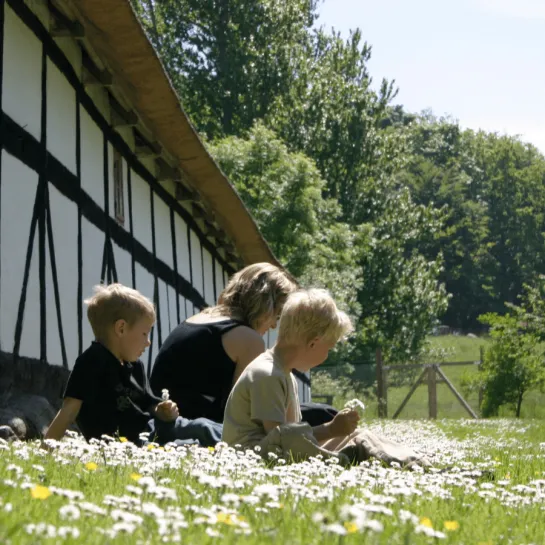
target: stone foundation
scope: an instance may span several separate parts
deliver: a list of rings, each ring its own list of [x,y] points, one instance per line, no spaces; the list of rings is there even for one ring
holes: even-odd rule
[[[70,371],[60,366],[52,365],[32,358],[20,357],[16,358],[11,354],[0,351],[0,438],[10,439],[17,437],[21,439],[34,439],[42,436],[62,403],[62,396]]]

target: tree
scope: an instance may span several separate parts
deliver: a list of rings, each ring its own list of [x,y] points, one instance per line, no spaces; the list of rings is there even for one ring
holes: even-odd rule
[[[520,305],[507,303],[508,311],[505,315],[490,313],[481,316],[480,320],[489,326],[492,343],[486,352],[478,376],[466,380],[466,385],[470,388],[481,387],[484,393],[481,407],[483,416],[496,416],[503,405],[509,404],[514,406],[516,416],[520,417],[524,396],[529,390],[537,388],[543,389],[545,385],[545,368],[543,364],[545,356],[545,276],[536,277],[533,283],[524,285],[523,293],[520,297]]]
[[[309,30],[317,18],[317,0],[187,0],[131,0],[149,36],[158,51],[192,121],[210,139],[231,135],[240,135],[251,128],[254,122],[265,117],[277,97],[290,93],[293,72],[292,59],[307,39]]]
[[[481,317],[482,322],[491,326],[490,333],[493,342],[485,354],[484,360],[481,365],[481,371],[477,379],[484,390],[484,394],[481,409],[484,417],[497,416],[500,407],[506,404],[514,405],[516,417],[520,417],[522,404],[525,393],[534,388],[541,387],[545,384],[545,374],[543,368],[544,351],[537,341],[535,334],[525,329],[524,323],[520,323],[518,313],[501,316],[494,313],[489,313]]]
[[[422,241],[419,249],[432,259],[440,250],[444,258],[444,270],[440,277],[453,297],[443,320],[449,325],[464,329],[479,328],[478,315],[488,312],[505,313],[505,302],[515,303],[524,283],[531,281],[536,273],[545,273],[545,217],[543,211],[545,203],[545,159],[533,147],[520,142],[515,138],[468,130],[462,131],[456,122],[450,119],[438,119],[426,112],[410,126],[408,140],[412,149],[411,157],[397,177],[399,184],[410,188],[416,202],[444,210],[446,214],[444,226],[439,235]]]
[[[398,187],[394,176],[406,161],[408,126],[411,118],[389,104],[395,95],[394,83],[383,81],[378,91],[373,91],[367,65],[372,51],[357,30],[345,41],[338,34],[312,29],[317,16],[317,0],[206,0],[133,0],[143,23],[160,53],[193,123],[212,141],[212,151],[239,191],[277,256],[303,283],[329,286],[356,318],[358,337],[350,347],[356,358],[372,352],[377,345],[391,346],[390,355],[402,360],[419,348],[438,314],[446,305],[446,292],[436,283],[442,259],[421,253],[420,246],[441,220],[432,207],[415,203],[405,189]]]
[[[361,268],[358,263],[358,252],[355,235],[346,224],[338,221],[340,210],[335,200],[323,198],[322,193],[325,183],[313,162],[301,153],[290,153],[284,143],[270,130],[258,123],[249,132],[247,138],[227,137],[210,146],[210,150],[253,214],[263,234],[278,258],[303,284],[329,288],[342,306],[356,318],[360,316],[357,295],[361,285]]]

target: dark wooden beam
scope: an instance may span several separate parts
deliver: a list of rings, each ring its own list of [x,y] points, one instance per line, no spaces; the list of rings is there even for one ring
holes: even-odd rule
[[[177,183],[175,187],[175,196],[178,201],[183,202],[200,202],[200,197],[198,193],[190,189],[181,183]]]
[[[225,241],[225,236],[223,232],[217,228],[216,227],[216,226],[209,222],[205,221],[206,233],[205,233],[208,238],[212,238],[221,243]]]
[[[48,8],[51,14],[53,21],[51,31],[51,35],[56,38],[68,37],[75,38],[85,38],[85,33],[83,25],[78,21],[73,21],[68,17],[50,0],[48,2]]]
[[[139,121],[139,117],[135,112],[130,110],[126,110],[112,94],[108,93],[110,107],[112,112],[112,125],[114,128],[127,127],[132,127],[137,125]]]
[[[99,71],[96,76],[86,69],[84,68],[83,73],[82,81],[85,87],[94,86],[113,86],[113,75],[107,71]]]
[[[152,142],[149,146],[145,145],[141,146],[135,146],[135,155],[140,159],[149,159],[151,158],[156,159],[162,155],[162,147],[156,142]]]
[[[192,207],[192,212],[193,216],[197,219],[206,221],[208,219],[208,215],[206,211],[203,207],[193,202]]]
[[[83,83],[86,85],[96,85],[109,86],[113,85],[113,75],[109,72],[100,68],[94,61],[84,47],[81,48],[82,55],[83,77]]]
[[[180,179],[180,174],[178,170],[170,165],[163,159],[159,158],[156,163],[158,167],[158,179],[161,181],[172,180],[176,180]]]

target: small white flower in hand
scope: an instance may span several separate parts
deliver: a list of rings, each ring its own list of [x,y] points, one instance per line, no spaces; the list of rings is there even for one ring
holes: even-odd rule
[[[352,410],[362,411],[362,413],[365,409],[365,407],[364,403],[357,399],[353,399],[348,401],[345,403],[345,408]]]
[[[162,400],[165,401],[169,400],[169,393],[168,389],[163,389],[162,392]]]

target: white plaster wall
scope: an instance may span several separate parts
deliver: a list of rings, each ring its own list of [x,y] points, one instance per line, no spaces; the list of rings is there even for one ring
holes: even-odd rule
[[[47,148],[56,158],[74,174],[76,173],[76,95],[75,91],[68,81],[55,65],[48,58],[47,67]]]
[[[33,208],[38,182],[38,175],[18,160],[3,151],[1,155],[2,180],[1,191],[1,211],[0,256],[1,278],[0,347],[7,352],[13,352],[16,321],[23,284],[23,276]],[[38,233],[36,229],[27,294],[20,354],[30,357],[40,357],[40,322],[39,299],[38,254]]]
[[[81,181],[82,189],[99,205],[101,209],[104,209],[104,187],[103,180],[104,176],[103,157],[103,135],[100,129],[92,120],[83,107],[80,107],[81,147]]]
[[[154,276],[136,262],[135,268],[136,289],[153,301],[154,295]],[[151,350],[152,358],[152,362],[156,355],[157,355],[158,347],[157,331],[154,331],[153,340],[153,345],[149,347],[141,357],[141,359],[144,363],[147,371],[148,356]]]
[[[204,296],[207,303],[211,306],[215,304],[214,283],[214,277],[213,260],[212,256],[208,250],[203,247],[202,251],[204,274]]]
[[[172,322],[170,316],[170,307],[171,303],[168,290],[166,283],[161,280],[158,280],[159,300],[159,310],[157,318],[161,325],[161,337],[158,341],[160,346],[176,323]]]
[[[3,77],[2,94],[2,102],[4,111],[38,140],[40,140],[41,114],[41,81],[42,45],[32,32],[15,14],[8,5],[5,5]]]
[[[188,307],[188,303],[186,299],[182,296],[179,296],[180,312],[180,322],[182,322],[189,317],[188,310],[187,312]]]
[[[12,351],[30,223],[38,179],[38,175],[4,152],[2,156],[2,232],[0,242],[0,265],[2,269],[0,328],[0,346],[6,351]],[[42,45],[6,4],[5,13],[3,106],[6,113],[36,138],[40,139]],[[61,303],[62,319],[68,362],[71,367],[77,355],[77,305],[83,308],[83,347],[87,347],[94,337],[86,318],[86,307],[77,298],[77,207],[50,185],[52,220]],[[76,174],[76,93],[54,64],[47,60],[47,138],[49,151],[72,172]],[[195,288],[212,305],[225,285],[227,276],[218,264],[214,273],[212,255],[202,246],[197,235],[191,231],[191,260],[188,242],[188,228],[183,219],[175,214],[177,266],[179,274],[189,281],[192,275]],[[81,131],[81,188],[104,210],[104,168],[103,164],[104,136],[84,109],[80,107]],[[38,233],[36,233],[27,297],[21,349],[21,354],[31,357],[40,357],[38,250]],[[91,295],[94,287],[100,280],[105,234],[82,217],[83,260],[82,285],[84,298]],[[136,239],[151,252],[152,246],[150,187],[140,176],[132,172],[133,233]],[[180,320],[186,319],[197,311],[193,304],[163,282],[159,280],[160,314],[163,340],[177,323],[176,296],[180,304]],[[62,360],[49,255],[47,249],[46,284],[47,356],[50,363],[60,364]],[[173,268],[172,242],[169,207],[155,194],[156,249],[157,257]],[[131,286],[131,255],[113,243],[114,256],[119,281]],[[153,299],[154,284],[153,275],[136,263],[136,288]],[[81,65],[81,54],[76,42],[64,39],[62,47],[79,76]],[[93,87],[88,93],[108,121],[110,115],[107,96],[103,89]],[[115,218],[113,172],[114,148],[108,143],[110,215]],[[129,231],[128,166],[123,158],[125,220],[124,228]],[[159,338],[155,331],[152,357],[156,356]],[[214,279],[218,285],[214,294]]]
[[[152,250],[151,212],[150,197],[150,189],[149,184],[133,171],[131,174],[132,188],[132,206],[133,228],[133,236],[151,252]],[[127,215],[128,213],[128,202],[127,204]]]
[[[192,275],[193,285],[198,292],[203,296],[203,272],[202,267],[201,244],[199,239],[192,229],[190,232],[191,256]]]
[[[94,286],[100,283],[100,278],[102,262],[104,242],[105,237],[104,233],[84,218],[82,218],[82,289],[83,300],[92,295]],[[83,312],[82,337],[83,349],[85,350],[94,338],[92,331],[87,319],[87,306],[81,301]],[[77,314],[71,317],[76,320]]]
[[[190,280],[190,264],[188,243],[187,234],[187,225],[181,217],[175,214],[175,233],[177,257],[177,270],[180,275],[189,282]]]
[[[112,245],[117,273],[118,277],[118,281],[128,287],[132,287],[131,255],[126,251],[118,246],[112,241]]]
[[[216,301],[219,297],[224,288],[224,279],[223,270],[221,265],[217,260],[215,264],[216,287],[217,294],[216,299]]]
[[[177,296],[175,289],[171,286],[167,286],[168,314],[169,312],[169,328],[166,332],[163,332],[163,340],[165,339],[168,333],[178,325],[178,321],[176,304]],[[180,313],[182,314],[182,309],[180,309]]]
[[[154,193],[154,215],[155,223],[156,245],[156,256],[173,269],[172,240],[170,218],[170,209],[160,197]]]
[[[77,311],[79,302],[77,296],[78,281],[77,222],[78,213],[76,204],[68,200],[54,187],[50,183],[49,190],[52,230],[60,298],[61,316],[68,366],[72,368],[78,353],[78,334]],[[55,298],[49,246],[46,237],[46,274],[47,362],[62,365],[62,354]]]

